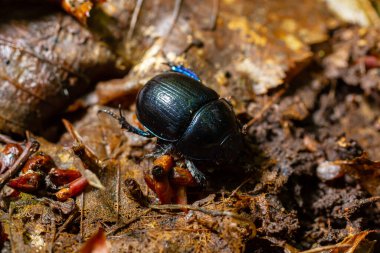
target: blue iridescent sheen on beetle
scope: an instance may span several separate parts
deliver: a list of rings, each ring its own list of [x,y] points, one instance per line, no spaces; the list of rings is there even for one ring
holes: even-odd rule
[[[192,161],[206,160],[221,163],[229,162],[236,159],[242,148],[242,141],[241,130],[232,107],[226,100],[222,98],[213,90],[202,84],[199,77],[190,70],[180,65],[170,65],[171,71],[160,74],[148,81],[138,94],[136,102],[136,114],[138,119],[148,131],[143,131],[129,124],[120,112],[120,117],[109,110],[101,110],[117,119],[123,129],[148,138],[157,137],[161,144],[169,145],[171,151],[179,154],[187,160],[187,167],[196,180],[201,184],[205,183],[205,177],[194,165]]]
[[[201,82],[201,80],[196,73],[195,73],[191,70],[187,68],[186,68],[182,65],[174,65],[170,63],[167,64],[170,66],[171,71],[183,74],[192,78],[197,81]]]

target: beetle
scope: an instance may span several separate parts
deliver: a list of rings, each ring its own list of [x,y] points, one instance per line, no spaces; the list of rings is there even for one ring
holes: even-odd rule
[[[120,111],[118,115],[106,109],[98,110],[110,115],[119,121],[121,128],[147,138],[157,137],[160,144],[167,147],[164,152],[174,152],[185,158],[187,168],[198,183],[203,186],[207,183],[204,174],[197,169],[192,161],[213,161],[217,163],[224,163],[235,160],[242,148],[242,142],[241,128],[231,105],[226,99],[222,98],[212,89],[204,85],[195,73],[181,65],[170,65],[170,71],[159,74],[154,77],[145,84],[138,93],[136,101],[136,115],[138,119],[146,129],[146,131],[137,128],[128,123]]]

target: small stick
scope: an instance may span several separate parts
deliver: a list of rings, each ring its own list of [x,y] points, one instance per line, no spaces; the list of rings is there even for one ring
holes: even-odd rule
[[[14,140],[8,136],[6,135],[0,134],[0,142],[6,143],[9,144],[7,143],[14,144],[19,144],[21,143]]]
[[[252,180],[252,177],[249,177],[249,178],[245,180],[235,189],[233,191],[230,195],[225,201],[226,202],[227,202],[236,194],[239,189],[247,183]]]
[[[37,141],[32,139],[26,143],[25,147],[23,151],[17,160],[12,165],[0,178],[0,191],[4,187],[7,182],[21,170],[24,163],[28,160],[30,156],[38,150],[40,145]]]
[[[9,218],[9,238],[11,251],[12,253],[15,252],[14,246],[15,244],[13,239],[12,226],[13,228],[12,221],[13,210],[12,202],[9,207],[9,216],[8,214]]]
[[[258,114],[254,117],[247,123],[243,126],[242,130],[243,134],[246,134],[249,127],[251,126],[263,117],[264,114],[277,100],[285,93],[286,89],[287,88],[283,88],[273,95],[273,96],[269,102],[264,105],[262,109],[258,112]]]
[[[177,21],[179,16],[182,3],[182,0],[175,0],[175,4],[172,15],[172,22],[170,28],[168,32],[168,36],[169,35],[174,27],[174,26]]]
[[[54,216],[51,220],[51,230],[50,232],[52,232],[51,241],[49,245],[48,252],[51,253],[53,252],[54,247],[55,243],[56,229],[56,224]],[[51,233],[47,234],[49,235]]]
[[[74,140],[74,141],[78,143],[78,145],[74,146],[73,150],[74,152],[77,151],[79,152],[82,147],[86,153],[82,155],[85,156],[86,156],[96,164],[100,167],[101,167],[101,163],[95,154],[93,150],[84,143],[83,142],[81,137],[78,132],[74,129],[74,127],[70,122],[65,119],[62,119],[62,121],[66,129],[71,136]],[[80,157],[82,161],[82,159],[84,157]]]
[[[163,46],[166,42],[172,31],[178,19],[180,13],[182,2],[182,0],[175,0],[175,5],[172,14],[172,19],[170,24],[169,29],[165,35],[164,36],[162,46],[163,48]]]
[[[255,226],[252,221],[242,216],[232,212],[228,211],[222,211],[210,210],[198,207],[196,207],[192,205],[172,204],[167,204],[169,205],[150,205],[149,207],[154,210],[179,210],[188,209],[190,210],[202,212],[209,215],[214,216],[226,216],[234,218],[241,221],[246,222],[250,224],[255,228]]]
[[[134,9],[133,12],[129,29],[127,35],[127,42],[131,42],[130,41],[132,38],[138,18],[144,0],[138,0]]]
[[[213,0],[213,6],[209,29],[211,30],[215,30],[216,28],[218,15],[219,9],[219,0]]]
[[[78,213],[78,209],[75,209],[73,213],[68,217],[62,226],[60,226],[57,232],[54,237],[54,241],[58,238],[59,234],[63,232],[68,226],[76,217],[76,216]]]
[[[80,216],[80,233],[81,241],[83,241],[83,222],[84,214],[83,216],[84,208],[84,192],[82,192],[80,198],[81,196]]]
[[[153,209],[149,208],[140,214],[128,220],[122,224],[111,230],[106,233],[107,236],[112,234],[119,230],[124,228],[128,226],[132,223],[138,220],[143,216],[150,212]]]
[[[210,232],[210,230],[208,229],[194,229],[178,228],[169,228],[165,229],[162,229],[162,231],[178,231],[193,232]]]
[[[116,185],[116,208],[117,222],[119,222],[120,210],[119,212],[120,206],[119,208],[120,204],[120,164],[119,162],[117,168]]]

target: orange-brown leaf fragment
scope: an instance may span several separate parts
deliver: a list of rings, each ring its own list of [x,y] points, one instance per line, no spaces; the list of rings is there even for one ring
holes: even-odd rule
[[[107,243],[105,234],[103,228],[99,228],[98,232],[86,241],[82,247],[79,252],[82,253],[106,253],[110,252],[107,246]]]
[[[331,253],[372,253],[374,249],[374,244],[372,243],[368,243],[369,241],[365,239],[366,236],[371,233],[377,231],[362,231],[362,232],[352,235],[348,235],[343,241],[336,245],[349,245],[349,247],[342,248],[340,247],[332,250]]]
[[[350,161],[338,161],[334,163],[341,165],[342,169],[359,181],[362,186],[370,193],[374,196],[380,196],[380,161],[372,161],[368,159],[366,154],[363,155]]]

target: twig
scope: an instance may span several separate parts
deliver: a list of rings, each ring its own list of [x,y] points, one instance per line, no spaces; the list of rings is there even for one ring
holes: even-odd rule
[[[239,189],[247,183],[252,180],[252,177],[249,177],[249,178],[245,180],[235,189],[234,189],[230,195],[226,200],[227,203],[235,194],[236,194]]]
[[[301,253],[314,253],[323,251],[328,250],[339,248],[346,248],[351,247],[351,245],[345,244],[341,245],[331,245],[319,247],[311,249],[304,251],[298,252]]]
[[[120,203],[120,163],[118,162],[117,170],[116,183],[116,208],[117,222],[119,221],[120,211],[119,212],[120,207],[119,209]]]
[[[217,22],[218,15],[219,9],[219,0],[213,0],[212,14],[211,16],[210,25],[209,29],[211,30],[215,30]]]
[[[68,226],[76,217],[76,216],[78,213],[78,209],[75,209],[73,213],[68,217],[64,223],[64,224],[61,225],[54,237],[54,241],[58,238],[59,234],[63,232]]]
[[[127,35],[127,42],[131,42],[130,41],[133,35],[140,11],[144,0],[138,0],[134,9],[133,12],[129,29]]]
[[[15,252],[15,248],[14,246],[15,244],[13,240],[12,226],[13,228],[12,221],[13,209],[12,202],[9,207],[9,216],[8,214],[9,220],[9,238],[11,251],[12,253]]]
[[[0,178],[0,191],[4,187],[6,183],[22,169],[22,167],[32,154],[36,152],[39,148],[39,143],[35,140],[32,139],[26,143],[25,147],[23,151],[19,157],[12,165]]]
[[[122,224],[111,230],[106,233],[107,236],[112,234],[119,230],[124,228],[128,226],[132,223],[138,220],[143,216],[150,212],[153,209],[149,208],[140,214],[128,220]]]
[[[56,232],[56,225],[54,215],[51,220],[51,225],[52,235],[49,237],[51,237],[51,241],[49,245],[48,252],[51,253],[53,252],[55,242]],[[50,235],[50,233],[47,234]],[[52,215],[52,212],[51,213]]]
[[[83,216],[84,208],[84,192],[82,192],[81,195],[81,199],[80,214],[80,232],[81,242],[83,239],[83,220],[84,214]]]
[[[154,210],[181,210],[186,209],[190,210],[197,211],[213,216],[226,216],[231,217],[238,220],[249,223],[250,224],[254,227],[255,227],[254,223],[250,220],[242,216],[232,212],[228,211],[222,211],[210,210],[199,207],[196,207],[192,205],[172,204],[168,204],[170,205],[150,205],[149,207]]]
[[[74,154],[80,159],[84,169],[80,167],[78,169],[86,179],[88,183],[92,186],[104,191],[105,188],[95,173],[100,171],[103,166],[102,161],[98,158],[93,150],[87,145],[83,142],[81,137],[70,122],[64,119],[63,120],[65,127],[76,143],[71,148]]]
[[[62,119],[62,121],[66,129],[71,136],[78,145],[77,145],[73,147],[73,151],[82,154],[82,156],[76,153],[77,156],[82,160],[84,160],[84,158],[87,158],[97,165],[99,167],[101,167],[101,162],[95,154],[95,153],[89,146],[84,143],[81,137],[72,124],[68,121],[64,119]],[[81,153],[81,149],[84,149],[84,154]]]
[[[21,143],[14,140],[8,136],[6,135],[0,134],[0,142],[7,143],[15,144],[19,144]]]
[[[28,141],[32,139],[33,137],[32,133],[28,130],[26,130],[25,133],[26,140],[28,140]]]
[[[193,205],[193,206],[197,206],[198,207],[206,205],[213,201],[215,199],[216,195],[217,194],[213,193],[204,198],[194,202]]]
[[[167,39],[170,35],[177,21],[179,16],[182,3],[182,0],[175,0],[175,5],[172,14],[172,18],[171,23],[169,27],[169,29],[166,34],[165,34],[163,38],[162,47],[164,46],[167,40]]]
[[[166,228],[168,229],[163,229],[160,231],[178,231],[193,232],[212,232],[208,229],[194,229],[178,228]]]
[[[264,113],[282,96],[285,92],[286,91],[286,87],[284,87],[276,93],[275,93],[269,102],[264,105],[262,109],[258,112],[256,116],[254,117],[247,123],[243,126],[242,131],[245,135],[246,134],[249,127],[251,126],[263,117]]]

